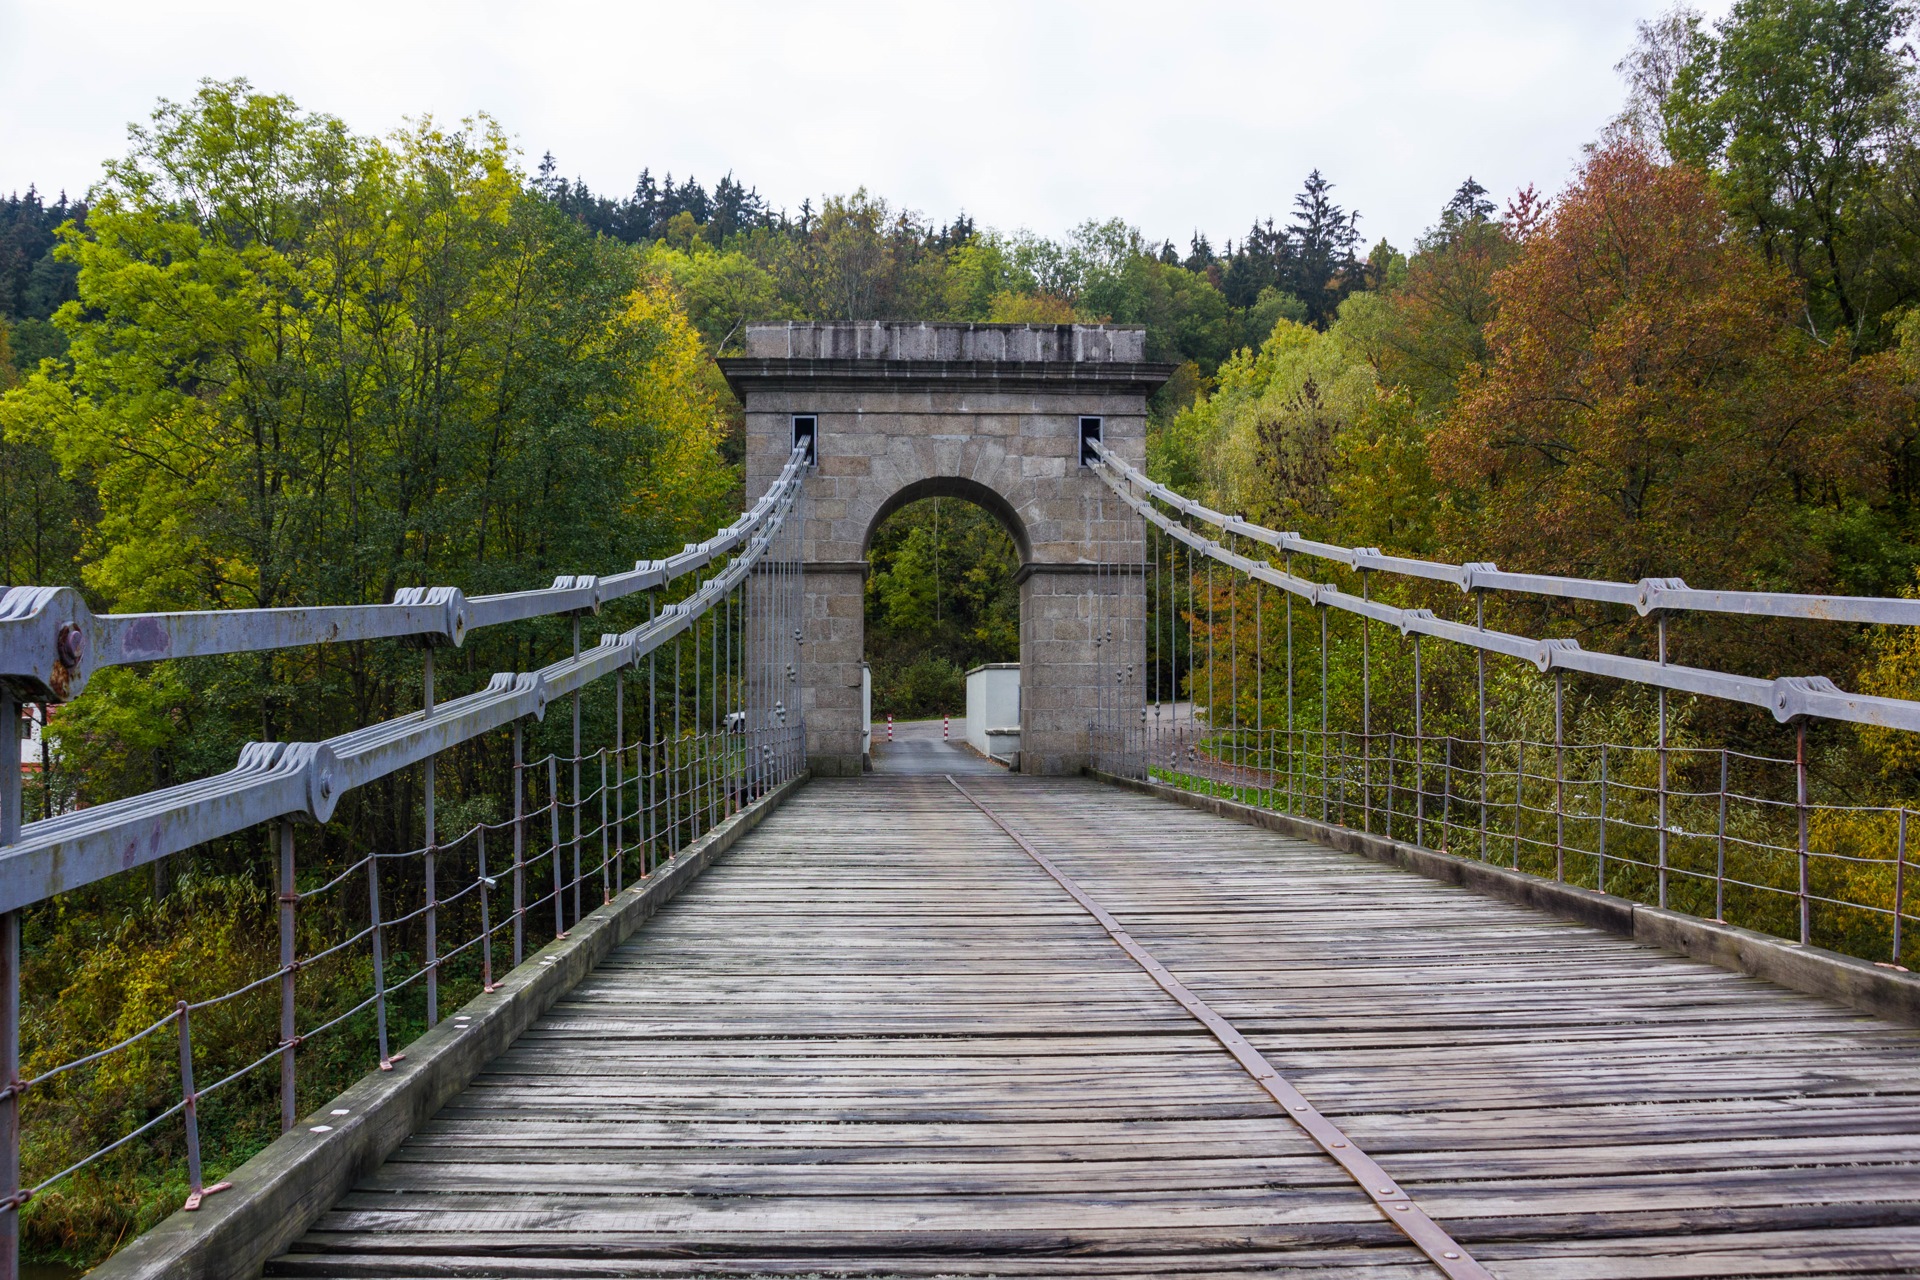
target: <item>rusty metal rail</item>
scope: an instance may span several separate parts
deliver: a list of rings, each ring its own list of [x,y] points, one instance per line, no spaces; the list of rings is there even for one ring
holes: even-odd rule
[[[1410,1241],[1450,1280],[1492,1280],[1491,1274],[1335,1123],[1280,1074],[1243,1034],[1172,973],[1069,874],[1045,856],[993,809],[949,775],[945,779],[1065,891],[1152,980],[1210,1033],[1302,1132],[1339,1165],[1382,1214],[1383,1219]]]

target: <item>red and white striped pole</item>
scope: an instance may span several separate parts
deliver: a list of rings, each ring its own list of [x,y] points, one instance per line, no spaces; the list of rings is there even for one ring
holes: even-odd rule
[[[888,713],[886,741],[890,744],[894,741],[894,717],[892,713]]]
[[[951,739],[949,729],[950,728],[949,717],[943,713],[943,740]]]

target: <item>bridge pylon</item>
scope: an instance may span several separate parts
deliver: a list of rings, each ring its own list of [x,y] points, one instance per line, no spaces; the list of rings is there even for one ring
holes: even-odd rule
[[[959,497],[984,507],[1006,528],[1019,552],[1022,770],[1039,774],[1076,773],[1093,760],[1092,724],[1115,715],[1117,698],[1139,699],[1145,658],[1144,521],[1110,492],[1085,461],[1089,437],[1143,466],[1147,401],[1175,366],[1146,361],[1144,328],[1106,325],[1014,325],[873,322],[749,324],[744,355],[719,361],[746,410],[746,491],[749,501],[771,484],[798,440],[812,440],[813,464],[805,484],[803,654],[799,683],[811,767],[817,774],[855,774],[861,770],[861,679],[867,550],[881,520],[908,502],[930,497]]]

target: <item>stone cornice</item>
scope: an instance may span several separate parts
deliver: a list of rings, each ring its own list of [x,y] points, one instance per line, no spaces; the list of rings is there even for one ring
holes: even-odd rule
[[[956,389],[1061,392],[1081,391],[1149,395],[1165,383],[1178,366],[1157,362],[1051,361],[960,361],[869,359],[790,359],[727,357],[716,361],[734,394],[744,401],[750,390],[871,390],[877,382],[904,389]]]

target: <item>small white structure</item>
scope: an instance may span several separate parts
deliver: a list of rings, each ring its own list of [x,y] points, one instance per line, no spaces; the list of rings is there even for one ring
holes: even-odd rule
[[[966,672],[965,740],[981,753],[1011,764],[1017,761],[1021,740],[1021,666],[1018,662],[985,664]]]
[[[25,772],[38,773],[45,763],[45,747],[40,716],[45,712],[29,703],[20,706],[20,717],[23,722],[23,728],[19,735],[21,767]]]
[[[862,752],[863,769],[871,769],[872,747],[872,706],[871,673],[869,664],[863,661],[861,669],[861,688]]]

